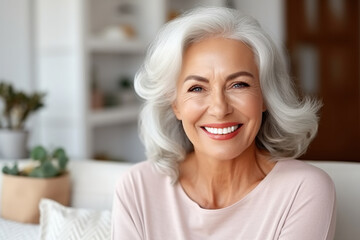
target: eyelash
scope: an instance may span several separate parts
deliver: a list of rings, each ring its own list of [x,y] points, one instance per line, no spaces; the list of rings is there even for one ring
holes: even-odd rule
[[[189,92],[200,92],[204,89],[200,86],[195,86],[191,87],[188,91]]]
[[[231,88],[236,88],[236,89],[249,87],[250,85],[244,82],[237,82],[233,84],[232,83]],[[188,91],[189,92],[201,92],[203,89],[203,87],[199,86],[195,86],[191,87]],[[235,86],[239,85],[238,86],[238,87]]]
[[[245,82],[244,82],[237,82],[233,84],[232,83],[231,88],[243,88],[251,86],[247,83]],[[239,85],[239,87],[236,87],[236,85]]]

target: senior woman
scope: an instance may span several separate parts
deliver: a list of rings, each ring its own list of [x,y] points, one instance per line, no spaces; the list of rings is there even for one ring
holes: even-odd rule
[[[254,19],[235,10],[223,8],[200,8],[188,12],[164,26],[149,49],[144,64],[135,77],[135,87],[137,92],[145,101],[140,118],[141,135],[146,148],[148,161],[137,164],[119,180],[114,199],[112,230],[112,239],[197,239],[247,239],[320,240],[333,238],[335,225],[335,191],[331,179],[319,169],[294,159],[304,153],[317,131],[319,103],[308,98],[300,99],[295,93],[282,57],[269,37]]]

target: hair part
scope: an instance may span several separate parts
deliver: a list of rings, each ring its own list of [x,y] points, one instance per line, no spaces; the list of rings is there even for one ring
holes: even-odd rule
[[[178,76],[181,70],[183,53],[190,44],[211,37],[222,37],[241,41],[251,47],[254,54],[259,71],[260,83],[265,104],[267,109],[263,116],[262,124],[256,138],[257,147],[269,151],[274,158],[285,157],[297,158],[304,153],[317,132],[318,124],[318,118],[317,113],[321,106],[319,102],[307,97],[300,99],[289,76],[284,56],[280,53],[267,33],[263,30],[255,19],[236,10],[225,8],[199,8],[187,12],[178,18],[164,25],[149,48],[143,65],[136,74],[134,82],[137,94],[145,100],[139,119],[140,136],[145,146],[147,158],[154,163],[157,170],[171,177],[174,183],[178,177],[178,165],[193,148],[183,129],[182,125],[173,112],[172,105],[176,97],[176,85]]]

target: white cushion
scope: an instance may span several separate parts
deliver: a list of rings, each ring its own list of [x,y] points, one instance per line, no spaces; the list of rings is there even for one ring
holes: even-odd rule
[[[38,239],[39,235],[39,225],[37,224],[26,224],[0,218],[0,239],[3,240],[34,240]]]
[[[110,239],[111,225],[111,213],[108,209],[103,211],[84,209],[78,209],[64,206],[50,199],[42,199],[39,206],[40,208],[40,240],[66,240],[70,239],[85,240],[85,239],[102,240]]]

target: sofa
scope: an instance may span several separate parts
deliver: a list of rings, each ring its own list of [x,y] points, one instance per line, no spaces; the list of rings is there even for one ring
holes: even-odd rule
[[[121,174],[127,171],[132,165],[131,163],[98,161],[92,160],[72,160],[68,166],[71,173],[72,183],[72,188],[71,209],[74,211],[88,209],[97,212],[107,213],[106,218],[109,218],[109,214],[112,206],[113,193],[117,180]],[[307,161],[310,163],[326,171],[334,181],[337,193],[337,217],[336,240],[351,240],[360,239],[360,186],[355,185],[360,182],[360,163],[348,162],[324,161]],[[0,239],[5,239],[14,240],[18,239],[25,240],[39,239],[40,225],[28,224],[23,224],[6,220],[0,218]],[[0,160],[0,166],[7,162]],[[0,175],[0,194],[2,181]]]
[[[71,198],[71,208],[80,210],[87,209],[99,212],[111,211],[112,206],[113,193],[117,181],[121,174],[128,170],[133,164],[129,163],[107,161],[85,160],[71,160],[68,165],[68,169],[70,173],[72,185]],[[34,240],[39,238],[40,225],[19,223],[0,218],[0,240]],[[19,161],[19,168],[27,164],[28,160],[23,160]],[[0,166],[11,163],[11,161],[0,160]],[[1,194],[2,182],[2,173],[0,176],[0,192]],[[90,239],[104,239],[100,237],[93,237]],[[41,237],[41,239],[49,239],[45,237]],[[71,239],[81,239],[76,237]],[[64,237],[65,240],[70,238]]]

